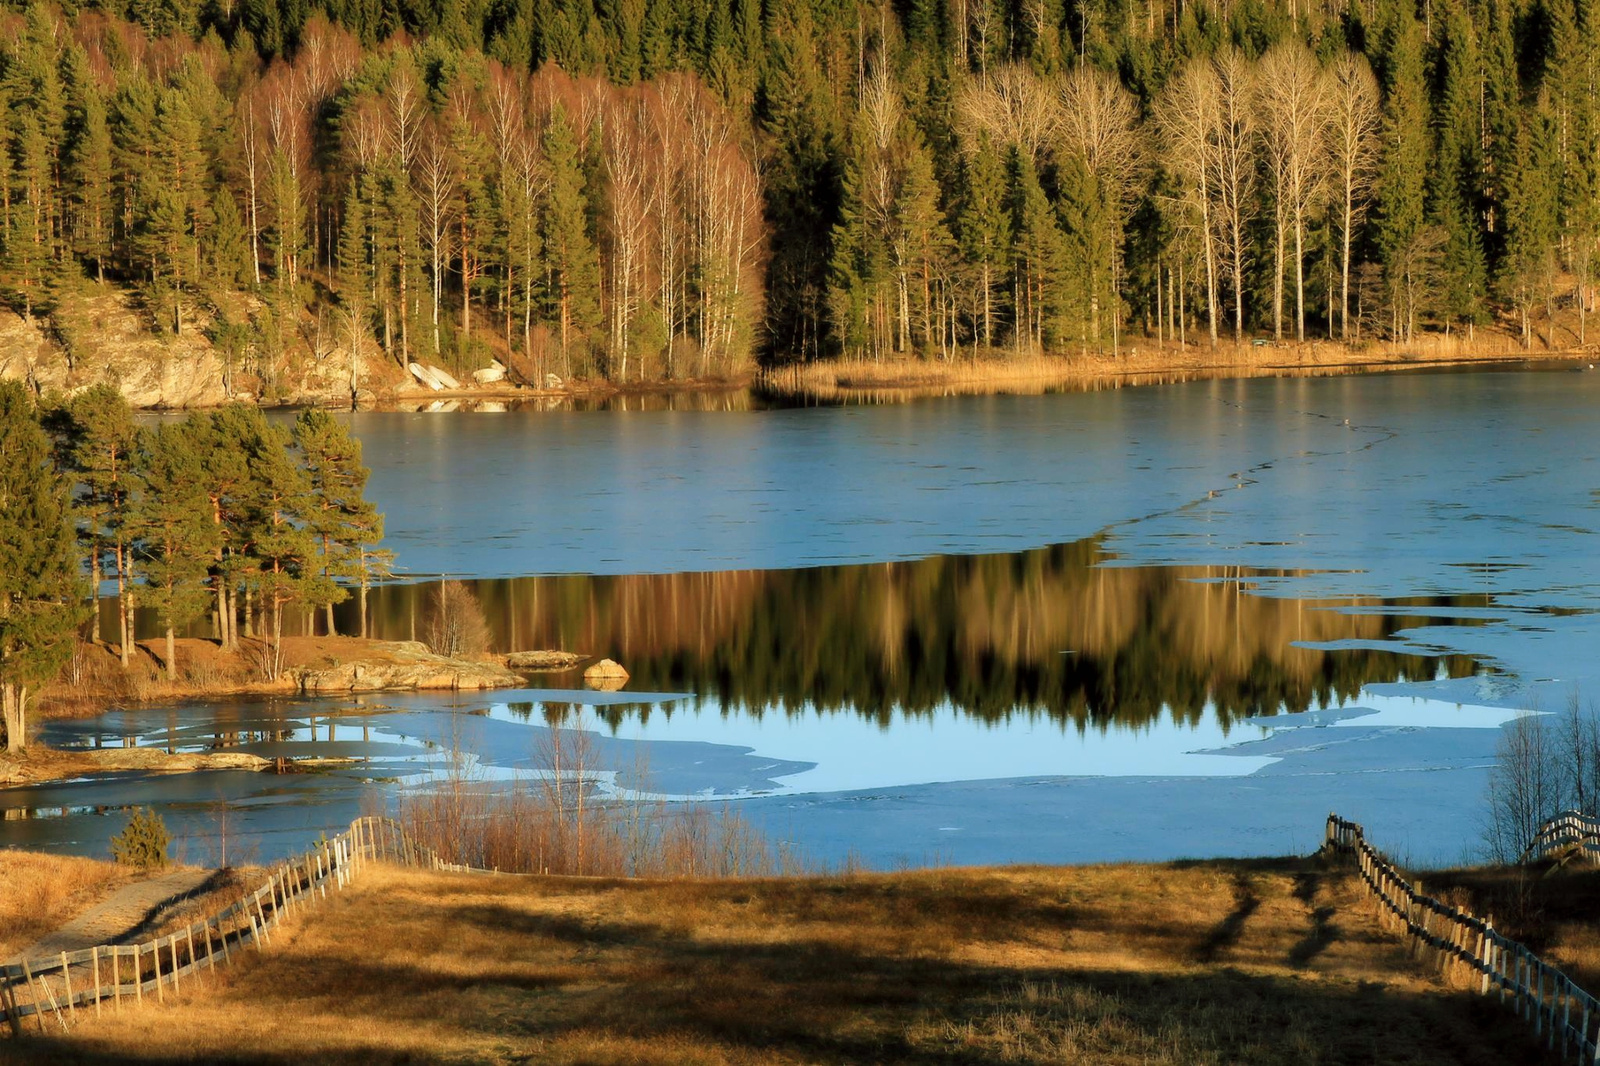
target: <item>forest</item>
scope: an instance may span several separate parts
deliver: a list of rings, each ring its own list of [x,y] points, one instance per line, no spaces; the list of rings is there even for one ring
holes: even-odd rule
[[[370,367],[424,361],[464,372],[501,360],[512,379],[541,384],[550,375],[629,381],[736,376],[756,365],[820,359],[1121,350],[1129,336],[1213,347],[1255,338],[1399,341],[1497,326],[1551,349],[1585,343],[1600,211],[1596,17],[1588,0],[1357,0],[1347,6],[1296,0],[557,0],[329,0],[316,7],[298,0],[75,0],[64,5],[12,4],[0,50],[0,105],[6,113],[0,164],[0,290],[71,356],[88,297],[110,285],[135,297],[154,332],[200,330],[266,393],[285,359],[344,360],[353,392]]]
[[[268,420],[257,406],[242,404],[187,415],[182,421],[138,423],[118,390],[106,384],[40,405],[16,382],[0,382],[0,696],[5,747],[12,751],[24,744],[30,691],[56,677],[81,641],[112,640],[125,668],[135,653],[134,609],[151,609],[165,637],[164,668],[169,679],[176,677],[176,630],[206,615],[222,648],[237,651],[249,637],[261,676],[272,681],[283,671],[284,614],[291,608],[323,616],[328,633],[335,633],[333,607],[358,590],[359,622],[365,630],[367,594],[373,583],[389,576],[392,553],[382,548],[383,516],[363,496],[368,475],[359,443],[335,417],[320,409],[304,409],[289,429]],[[116,633],[103,634],[95,598],[105,582],[114,582],[117,593]]]

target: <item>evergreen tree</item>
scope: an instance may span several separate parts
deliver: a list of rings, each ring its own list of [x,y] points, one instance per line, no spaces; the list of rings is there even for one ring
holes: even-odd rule
[[[26,744],[30,690],[52,679],[70,656],[77,626],[86,613],[81,606],[83,590],[70,526],[67,484],[52,468],[51,450],[34,405],[19,382],[0,381],[0,725],[4,730],[7,751],[15,752]]]
[[[1519,312],[1523,345],[1531,346],[1533,329],[1530,312],[1543,299],[1548,309],[1553,297],[1556,268],[1559,209],[1559,157],[1557,124],[1545,98],[1528,111],[1514,141],[1513,166],[1506,182],[1505,219],[1506,223],[1505,248],[1499,278],[1500,290]]]
[[[257,595],[267,618],[265,673],[274,680],[283,668],[282,629],[284,608],[300,602],[314,608],[329,602],[337,590],[317,569],[315,544],[307,522],[312,508],[309,476],[289,455],[290,437],[283,429],[266,421],[257,408],[242,413],[238,423],[247,477],[241,484],[239,529],[251,561],[245,577],[246,586]]]
[[[217,546],[219,529],[211,520],[204,485],[203,462],[193,451],[195,436],[170,423],[140,430],[138,437],[138,462],[143,486],[131,522],[144,585],[141,595],[146,604],[154,609],[165,633],[167,679],[176,680],[175,629],[203,613],[211,599],[208,583],[208,562]]]
[[[981,340],[985,347],[994,347],[998,323],[1005,314],[1004,303],[997,289],[1005,278],[1012,251],[1011,220],[1007,207],[1005,171],[1002,158],[985,136],[965,161],[963,176],[963,194],[956,219],[960,246],[970,274],[968,288],[971,298],[974,344]]]
[[[1441,100],[1437,110],[1436,164],[1429,175],[1428,218],[1447,235],[1440,264],[1439,305],[1448,323],[1461,322],[1473,327],[1487,319],[1485,306],[1487,270],[1479,222],[1479,192],[1484,186],[1479,113],[1479,102],[1482,73],[1475,32],[1469,17],[1461,7],[1446,10],[1440,61]]]
[[[587,225],[588,206],[583,195],[583,176],[577,143],[562,107],[556,103],[543,137],[543,148],[549,183],[542,215],[541,236],[548,272],[546,301],[551,315],[557,325],[565,375],[571,375],[571,348],[600,324],[598,267]]]
[[[97,87],[90,82],[85,71],[79,78],[75,128],[69,159],[69,174],[76,217],[74,231],[76,238],[75,251],[82,258],[93,261],[97,281],[104,284],[106,261],[111,249],[114,218],[111,196],[112,176],[112,144],[108,126],[105,102]]]
[[[364,578],[366,553],[382,539],[382,516],[363,496],[369,471],[362,463],[361,441],[350,434],[347,427],[325,411],[313,408],[302,412],[294,424],[293,439],[307,474],[310,499],[302,525],[314,541],[316,570],[323,579],[320,586],[328,634],[335,635],[333,605],[348,598],[348,592],[337,582]]]
[[[947,356],[948,285],[950,261],[954,251],[954,242],[940,204],[940,192],[931,156],[920,137],[914,136],[908,148],[905,175],[895,207],[897,230],[897,258],[901,266],[903,288],[909,290],[918,341],[923,352],[931,354],[935,349]]]
[[[1063,241],[1054,212],[1039,182],[1033,163],[1024,152],[1014,150],[1012,162],[1012,211],[1016,236],[1013,290],[1017,321],[1017,343],[1041,350],[1061,335],[1063,260]]]
[[[91,587],[98,596],[102,575],[116,575],[119,610],[118,642],[123,666],[128,665],[133,641],[134,566],[131,555],[130,514],[132,500],[140,485],[135,458],[136,433],[132,413],[126,400],[115,387],[101,383],[76,396],[49,417],[49,422],[59,441],[60,465],[79,486],[71,501],[83,555],[89,560]],[[100,639],[98,610],[92,616],[91,640]]]
[[[1385,32],[1384,123],[1376,205],[1376,240],[1389,294],[1392,335],[1407,342],[1413,337],[1437,250],[1437,234],[1426,231],[1424,220],[1424,189],[1429,167],[1429,158],[1420,30],[1408,11],[1397,10]]]

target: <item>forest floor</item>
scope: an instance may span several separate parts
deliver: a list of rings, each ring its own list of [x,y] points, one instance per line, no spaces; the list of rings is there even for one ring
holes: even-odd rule
[[[959,1063],[1488,1063],[1544,1061],[1526,1028],[1493,1000],[1446,988],[1410,959],[1403,940],[1382,930],[1351,869],[1312,858],[1076,867],[1020,867],[725,881],[658,881],[444,874],[371,865],[348,890],[289,918],[270,949],[185,990],[177,1002],[82,1018],[70,1031],[0,1041],[0,1062],[342,1062],[759,1063],[818,1062]]]
[[[1057,391],[1086,391],[1192,380],[1282,376],[1323,376],[1461,366],[1568,361],[1581,370],[1597,359],[1597,346],[1525,350],[1512,337],[1484,330],[1474,339],[1430,335],[1409,346],[1380,342],[1358,345],[1329,342],[1256,342],[1240,345],[1160,344],[1141,338],[1130,340],[1119,355],[1101,352],[1049,355],[991,353],[975,357],[963,354],[949,361],[894,357],[883,360],[830,360],[775,369],[761,376],[758,386],[765,394],[798,402],[891,401],[938,395],[979,394],[1034,394]]]

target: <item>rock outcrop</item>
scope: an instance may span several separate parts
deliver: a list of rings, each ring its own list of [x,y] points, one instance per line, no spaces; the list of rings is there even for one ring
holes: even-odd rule
[[[367,692],[387,690],[483,690],[523,685],[522,678],[499,664],[456,659],[434,654],[419,642],[382,643],[378,652],[355,659],[296,667],[293,672],[301,691],[308,694]]]
[[[613,660],[607,658],[600,660],[587,668],[584,673],[584,681],[593,688],[605,691],[616,691],[625,685],[630,676],[627,670]]]
[[[575,666],[582,660],[583,656],[570,652],[549,650],[511,652],[506,656],[505,663],[509,669],[523,671],[541,671],[570,669]]]

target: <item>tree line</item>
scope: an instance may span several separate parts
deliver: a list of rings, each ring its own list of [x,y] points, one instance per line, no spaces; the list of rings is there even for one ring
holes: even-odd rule
[[[193,320],[265,380],[286,352],[345,354],[357,389],[365,353],[471,369],[496,356],[528,381],[552,372],[620,380],[738,372],[752,360],[996,350],[1120,349],[1123,334],[1204,344],[1266,330],[1276,337],[1413,340],[1423,329],[1470,332],[1502,315],[1532,344],[1543,309],[1546,344],[1587,341],[1600,170],[1595,16],[1589,0],[1352,0],[909,0],[896,4],[858,0],[457,0],[425,6],[378,0],[102,3],[17,6],[0,49],[0,101],[8,118],[0,160],[0,281],[23,315],[44,313],[69,350],[75,321],[55,310],[67,294],[109,281],[138,289],[158,327],[182,331]],[[1577,326],[1557,337],[1558,310]]]
[[[135,608],[152,610],[165,636],[164,668],[169,679],[176,679],[175,631],[208,614],[223,649],[240,649],[242,638],[256,638],[262,673],[271,680],[282,671],[283,612],[292,606],[325,614],[327,632],[334,633],[333,607],[358,589],[363,629],[368,587],[388,574],[392,554],[381,548],[383,517],[363,496],[367,475],[359,442],[325,410],[305,410],[287,430],[250,405],[235,405],[153,425],[137,425],[125,401],[113,386],[97,386],[68,399],[37,404],[18,383],[0,383],[0,695],[4,696],[6,742],[11,751],[25,743],[28,694],[55,677],[81,636],[95,643],[109,635],[126,667],[133,656]],[[115,633],[102,635],[97,595],[112,580],[118,592]]]

